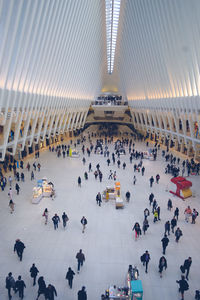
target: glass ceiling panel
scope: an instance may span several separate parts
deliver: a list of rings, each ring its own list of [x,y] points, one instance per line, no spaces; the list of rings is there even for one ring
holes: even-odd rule
[[[112,74],[114,66],[115,51],[116,45],[117,36],[119,20],[120,8],[121,0],[105,0],[106,4],[106,27],[107,47],[107,62],[108,74]]]

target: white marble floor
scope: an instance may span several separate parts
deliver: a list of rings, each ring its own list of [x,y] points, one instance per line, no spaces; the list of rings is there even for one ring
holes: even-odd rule
[[[25,183],[20,183],[21,189],[20,196],[14,195],[16,209],[13,215],[9,213],[8,204],[8,186],[4,192],[0,192],[0,217],[1,221],[0,232],[0,300],[8,299],[5,287],[5,278],[10,270],[15,278],[21,274],[27,286],[25,293],[25,299],[31,300],[36,299],[37,287],[33,287],[29,272],[31,266],[34,262],[40,271],[39,275],[44,277],[47,284],[51,283],[56,287],[58,294],[57,300],[72,300],[77,299],[77,292],[85,284],[89,300],[100,299],[100,295],[112,284],[124,286],[126,273],[129,264],[136,264],[139,269],[144,291],[144,300],[160,300],[179,299],[177,280],[181,276],[179,267],[188,256],[192,256],[193,262],[189,278],[190,289],[185,294],[185,300],[194,299],[194,290],[200,288],[200,268],[199,251],[200,217],[197,218],[197,223],[193,225],[184,221],[184,210],[187,205],[200,211],[200,198],[199,191],[200,177],[191,177],[196,196],[183,201],[166,192],[166,186],[169,182],[170,176],[163,173],[165,163],[159,154],[157,161],[144,160],[145,176],[137,175],[137,181],[134,187],[132,183],[133,174],[133,166],[129,162],[129,155],[121,157],[121,162],[126,162],[127,166],[125,170],[119,169],[115,166],[107,167],[106,160],[103,156],[92,154],[90,158],[86,158],[86,166],[82,164],[82,155],[78,158],[57,158],[55,153],[43,151],[39,160],[42,166],[41,172],[37,172],[35,181],[30,182],[30,173],[25,171]],[[161,240],[164,230],[164,225],[167,220],[171,220],[173,213],[167,210],[167,201],[170,196],[173,202],[173,210],[177,205],[180,210],[180,219],[178,223],[184,234],[179,243],[175,243],[174,235],[170,234],[170,242],[166,252],[168,267],[161,280],[158,271],[158,261],[162,255]],[[102,207],[98,207],[95,200],[97,192],[102,192],[110,182],[108,176],[110,169],[117,171],[117,178],[121,183],[123,197],[128,189],[131,193],[131,201],[121,210],[116,210],[114,202],[102,203]],[[144,208],[149,206],[148,197],[151,191],[153,192],[161,208],[161,221],[154,225],[152,213],[149,218],[150,227],[146,235],[141,237],[136,243],[133,237],[132,227],[137,220],[142,225]],[[46,177],[55,184],[57,197],[53,201],[46,197],[37,205],[31,204],[32,190],[37,180],[42,178]],[[75,255],[82,248],[87,259],[80,273],[75,275],[72,291],[69,288],[65,276],[69,265],[76,272],[77,266]],[[51,217],[56,213],[61,216],[64,210],[69,216],[69,227],[64,231],[61,224],[56,232],[53,228]],[[89,173],[89,180],[85,181],[82,176],[87,169],[90,161],[93,169],[99,161],[103,175],[103,182],[95,181],[93,173]],[[26,246],[22,263],[13,252],[13,246],[16,238],[20,238]],[[146,274],[139,258],[145,250],[149,250],[151,257],[148,274]],[[158,172],[161,176],[160,183],[154,185],[152,189],[149,186],[149,179],[151,175],[155,176]],[[47,207],[50,213],[49,223],[45,227],[42,212]],[[88,223],[85,234],[81,232],[82,227],[80,221],[83,215],[87,217]],[[77,187],[77,179],[80,174],[82,178],[82,188]],[[141,150],[147,147],[142,143],[136,143],[136,149]],[[16,294],[12,299],[17,299]],[[112,153],[112,145],[109,149]],[[31,163],[35,160],[31,159]]]

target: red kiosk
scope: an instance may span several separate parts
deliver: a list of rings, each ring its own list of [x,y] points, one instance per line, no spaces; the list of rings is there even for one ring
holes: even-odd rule
[[[175,177],[171,179],[171,182],[175,184],[176,184],[177,190],[176,188],[176,192],[174,192],[170,190],[170,194],[171,193],[181,198],[182,199],[188,198],[188,197],[192,196],[192,192],[190,188],[192,186],[192,182],[187,180],[183,177],[179,176],[180,177]]]

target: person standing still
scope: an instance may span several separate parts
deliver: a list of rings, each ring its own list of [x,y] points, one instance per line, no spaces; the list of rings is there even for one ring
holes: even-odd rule
[[[87,219],[83,216],[81,220],[81,224],[83,225],[82,233],[86,232],[85,231],[85,230],[87,223]]]
[[[30,273],[32,274],[30,274],[33,279],[33,285],[34,287],[36,283],[36,279],[37,275],[39,272],[34,263],[33,264],[31,268],[30,269]]]
[[[79,273],[81,265],[82,267],[83,265],[84,260],[85,262],[85,256],[82,252],[82,250],[81,248],[77,254],[76,253],[76,257],[78,264],[77,269],[77,273]]]
[[[75,274],[73,270],[72,270],[69,266],[68,271],[66,275],[66,279],[68,280],[69,287],[72,289],[73,278]]]

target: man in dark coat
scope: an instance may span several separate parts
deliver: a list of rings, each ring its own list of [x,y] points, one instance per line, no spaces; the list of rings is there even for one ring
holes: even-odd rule
[[[148,251],[146,250],[144,254],[141,256],[141,260],[143,263],[144,266],[145,264],[145,272],[148,273],[148,264],[150,260],[150,255]]]
[[[49,284],[47,288],[46,287],[45,295],[45,299],[52,300],[54,300],[54,295],[57,296],[57,292],[55,288],[52,284]]]
[[[177,221],[175,217],[175,215],[171,221],[171,225],[172,233],[174,233],[174,229],[177,225]]]
[[[24,288],[26,288],[26,286],[24,282],[21,278],[21,276],[18,276],[18,279],[15,284],[15,291],[16,289],[15,293],[18,292],[19,292],[19,298],[23,299],[24,297]]]
[[[69,266],[68,271],[66,275],[66,278],[68,281],[70,288],[72,289],[73,278],[75,274],[73,270],[72,270]]]
[[[36,269],[35,265],[34,263],[30,269],[31,276],[33,279],[33,287],[36,283],[36,279],[37,275],[39,272],[37,268]]]
[[[20,259],[20,261],[22,261],[22,257],[25,246],[23,242],[20,241],[20,239],[17,239],[14,246],[14,252],[17,251],[17,254]]]
[[[185,270],[187,271],[186,274],[186,278],[188,281],[188,277],[190,269],[192,262],[192,258],[190,257],[184,261],[184,265],[183,265]]]
[[[87,300],[87,294],[85,290],[85,289],[84,285],[81,290],[78,291],[78,300]]]
[[[80,266],[82,266],[84,261],[85,261],[85,256],[82,252],[82,249],[79,249],[81,250],[77,253],[76,258],[78,263],[77,272],[78,274],[80,270]]]
[[[163,254],[165,255],[166,247],[168,246],[169,240],[166,234],[165,234],[161,241],[162,243],[163,250]]]
[[[179,285],[179,292],[180,292],[182,297],[181,300],[184,300],[184,292],[189,289],[189,286],[186,280],[185,279],[185,278],[182,274],[181,279],[182,280],[176,281]]]
[[[46,284],[42,275],[40,278],[39,276],[38,283],[39,287],[38,288],[38,295],[36,300],[38,300],[40,295],[42,294],[45,295],[46,289]]]

